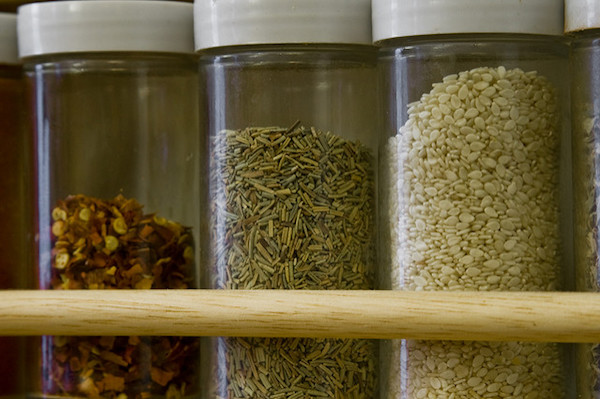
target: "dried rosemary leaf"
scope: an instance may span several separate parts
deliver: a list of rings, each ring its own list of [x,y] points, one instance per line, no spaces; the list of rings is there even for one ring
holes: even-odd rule
[[[373,289],[373,159],[367,147],[331,134],[297,125],[293,130],[282,128],[249,128],[238,131],[224,131],[217,135],[213,144],[211,185],[216,191],[211,193],[215,228],[213,235],[216,256],[213,287],[231,289]]]
[[[374,198],[373,158],[366,146],[314,128],[305,128],[298,123],[290,128],[253,127],[237,131],[222,131],[214,137],[211,170],[213,232],[214,253],[213,288],[236,289],[373,289],[373,228]],[[301,339],[219,338],[219,347],[225,351],[225,370],[215,371],[217,397],[286,399],[305,398],[370,398],[374,396],[376,381],[376,346],[373,341],[333,339]]]

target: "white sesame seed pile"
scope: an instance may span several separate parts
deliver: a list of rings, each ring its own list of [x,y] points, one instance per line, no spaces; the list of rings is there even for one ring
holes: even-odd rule
[[[392,345],[392,361],[389,373],[389,391],[382,397],[391,398],[425,399],[471,399],[478,398],[543,399],[560,399],[564,397],[559,347],[555,344],[512,342],[409,341],[405,341],[404,348],[401,340],[393,340]]]
[[[518,69],[509,70],[481,68],[448,76],[417,102],[409,105],[409,120],[389,142],[390,167],[395,169],[390,178],[393,187],[389,200],[392,225],[392,247],[398,250],[392,255],[392,286],[409,290],[555,290],[558,282],[558,266],[557,153],[558,137],[553,88],[547,80],[533,72],[525,73]]]
[[[387,202],[390,227],[388,232],[391,288],[409,290],[547,291],[557,289],[560,284],[558,218],[558,121],[555,91],[551,83],[534,71],[500,68],[479,68],[447,76],[408,108],[408,120],[396,136],[389,139],[384,160],[389,166]],[[528,399],[560,397],[561,388],[559,348],[555,344],[435,342],[416,341],[407,346],[406,369],[398,363],[396,373],[406,373],[408,380],[392,377],[391,398],[408,391],[408,398],[467,398],[504,397]],[[400,340],[394,350],[400,353]]]

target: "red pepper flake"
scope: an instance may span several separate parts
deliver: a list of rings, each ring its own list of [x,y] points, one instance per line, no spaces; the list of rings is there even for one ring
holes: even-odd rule
[[[100,346],[101,346],[107,349],[111,349],[113,348],[116,337],[112,336],[103,336],[105,337],[100,337],[99,342]]]
[[[127,278],[132,279],[136,276],[141,275],[144,271],[144,270],[140,264],[135,264],[134,266],[129,269],[125,271],[123,271],[122,275]]]
[[[125,378],[119,377],[112,375],[108,374],[103,376],[103,380],[99,381],[97,385],[101,392],[106,391],[117,391],[122,392],[125,388]]]
[[[194,263],[193,236],[190,228],[153,214],[144,214],[142,207],[135,199],[127,199],[121,195],[111,200],[102,200],[82,195],[75,195],[58,202],[52,213],[52,225],[48,227],[52,231],[53,248],[51,254],[51,280],[48,289],[185,289],[194,286]],[[196,379],[199,339],[192,337],[130,337],[49,337],[53,353],[50,372],[45,373],[51,381],[44,382],[45,394],[83,396],[93,399],[100,398],[117,399],[125,397],[129,399],[142,399],[154,396],[169,396],[176,392],[180,396],[194,394],[198,388]]]
[[[133,346],[128,346],[123,355],[123,359],[129,364],[130,364],[133,362],[133,358],[132,356],[134,352],[137,349]]]
[[[126,361],[120,356],[112,352],[108,351],[102,351],[100,354],[100,358],[116,364],[122,366],[126,366],[128,365]]]
[[[61,363],[65,363],[69,357],[69,354],[65,352],[61,351],[55,351],[55,358]]]
[[[77,371],[81,370],[82,367],[81,366],[80,359],[77,357],[72,357],[69,362],[70,367],[72,371]]]
[[[154,366],[151,370],[151,376],[152,380],[161,386],[166,386],[172,379],[174,375],[174,373],[172,372],[168,372],[155,367]]]
[[[90,242],[91,240],[92,245],[96,246],[101,244],[104,240],[101,235],[97,232],[94,232],[89,235]]]
[[[78,388],[81,392],[89,397],[94,399],[99,398],[100,390],[91,378],[85,378],[79,383]]]
[[[151,226],[146,224],[142,229],[139,234],[140,238],[144,239],[150,235],[154,230]]]

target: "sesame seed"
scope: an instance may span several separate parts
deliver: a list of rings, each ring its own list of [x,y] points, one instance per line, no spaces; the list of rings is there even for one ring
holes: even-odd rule
[[[408,108],[408,119],[397,135],[389,138],[383,153],[387,179],[383,183],[389,196],[383,198],[390,226],[388,245],[391,253],[391,288],[409,290],[480,290],[487,291],[510,290],[535,291],[556,289],[559,279],[558,250],[559,246],[557,193],[559,132],[556,90],[548,80],[539,74],[515,69],[479,67],[443,78]],[[404,388],[393,377],[390,383],[391,396],[426,398],[508,397],[523,398],[533,392],[539,398],[562,397],[562,377],[560,354],[557,344],[512,342],[406,341],[404,350],[393,340],[397,355],[407,349],[406,376]],[[426,224],[427,229],[414,228]]]

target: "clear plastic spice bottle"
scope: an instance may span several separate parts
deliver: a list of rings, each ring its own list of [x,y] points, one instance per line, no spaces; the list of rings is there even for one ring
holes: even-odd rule
[[[31,199],[33,182],[30,163],[32,162],[30,143],[24,127],[24,113],[22,68],[18,60],[17,43],[16,14],[0,13],[0,171],[0,246],[0,286],[0,290],[29,288],[29,269],[33,259],[33,216]],[[0,337],[0,398],[15,398],[24,395],[23,369],[25,360],[24,355],[24,338]]]
[[[370,2],[366,0],[303,0],[294,2],[275,0],[226,0],[215,2],[198,0],[195,4],[196,47],[200,54],[201,71],[206,77],[206,125],[211,172],[208,176],[211,241],[209,268],[203,271],[203,280],[209,289],[374,289],[374,175],[377,137],[376,50],[371,44]],[[206,354],[212,362],[202,383],[206,398],[374,398],[377,384],[376,342],[368,340],[314,339],[214,338]]]
[[[597,66],[600,61],[600,4],[595,2],[568,0],[565,4],[565,31],[569,36],[571,43],[571,90],[573,157],[574,238],[575,282],[577,291],[600,292],[600,254],[598,249],[600,241],[598,214],[600,181],[599,177],[600,167],[598,163],[600,151],[600,79],[597,72]],[[581,399],[592,399],[600,396],[600,344],[577,344],[576,358],[577,392]]]
[[[568,283],[562,267],[569,264],[569,189],[559,189],[561,183],[571,186],[567,167],[571,150],[565,122],[568,94],[567,68],[568,48],[562,37],[563,0],[468,0],[407,2],[398,0],[374,0],[373,5],[374,40],[381,45],[380,55],[386,124],[382,130],[379,167],[381,252],[380,262],[385,269],[381,278],[384,288],[403,290],[528,291],[558,290]],[[470,398],[474,397],[561,398],[566,394],[562,352],[558,344],[513,342],[462,342],[401,340],[386,342],[383,398]]]
[[[165,1],[63,1],[25,5],[20,8],[18,17],[19,51],[23,59],[33,120],[36,154],[38,243],[37,248],[38,285],[40,289],[175,289],[198,288],[198,269],[194,254],[199,230],[199,187],[198,88],[197,65],[193,51],[193,8],[191,4]],[[109,398],[189,397],[198,395],[199,339],[191,337],[157,337],[135,336],[106,337],[44,336],[40,348],[40,362],[34,396]]]

